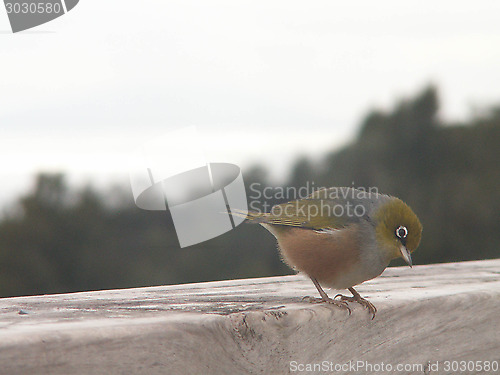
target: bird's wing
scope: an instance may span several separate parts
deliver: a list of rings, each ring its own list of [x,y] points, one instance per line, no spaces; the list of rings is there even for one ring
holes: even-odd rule
[[[265,218],[267,223],[277,225],[287,225],[317,230],[329,228],[330,229],[338,229],[350,224],[348,218],[343,215],[336,215],[334,211],[335,205],[330,201],[322,199],[317,199],[309,197],[308,198],[289,202],[275,206]]]
[[[269,213],[249,212],[245,214],[247,221],[255,223],[264,223],[274,225],[298,227],[308,229],[320,230],[325,229],[339,229],[353,223],[358,223],[363,215],[366,211],[364,208],[365,200],[355,195],[357,191],[351,188],[345,188],[347,192],[340,194],[338,192],[334,195],[334,189],[339,189],[341,188],[320,189],[305,199],[296,200],[274,206]],[[362,209],[356,210],[357,205],[361,205]],[[240,217],[244,215],[232,212]]]

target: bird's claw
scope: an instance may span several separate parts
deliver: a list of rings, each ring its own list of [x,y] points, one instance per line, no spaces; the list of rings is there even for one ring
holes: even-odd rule
[[[368,309],[369,313],[373,314],[372,315],[372,320],[374,319],[377,311],[376,307],[369,301],[366,299],[359,296],[348,297],[341,294],[337,294],[334,298],[335,299],[340,296],[340,301],[344,302],[348,301],[349,302],[356,302]]]
[[[346,302],[342,300],[337,300],[329,298],[330,297],[324,298],[318,298],[307,296],[302,298],[303,301],[306,300],[311,303],[328,303],[344,309],[348,309],[349,315],[351,315],[351,310]]]

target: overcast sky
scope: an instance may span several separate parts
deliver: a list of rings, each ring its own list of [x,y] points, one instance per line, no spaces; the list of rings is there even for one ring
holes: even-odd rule
[[[286,177],[287,165],[301,154],[316,157],[351,140],[363,116],[371,108],[390,108],[397,99],[413,95],[431,81],[439,87],[442,101],[441,117],[448,119],[466,119],[472,107],[500,103],[500,1],[443,1],[437,2],[403,1],[254,1],[80,0],[79,4],[65,16],[26,32],[11,34],[6,12],[0,6],[0,144],[1,170],[0,203],[26,190],[34,171],[67,171],[73,179],[91,178],[100,182],[127,177],[127,156],[144,141],[184,126],[198,125],[208,160],[234,162],[245,168],[254,161],[262,163],[278,178]]]

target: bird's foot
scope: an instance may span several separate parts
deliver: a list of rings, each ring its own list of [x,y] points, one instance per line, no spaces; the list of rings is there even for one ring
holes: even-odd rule
[[[358,294],[355,294],[351,297],[345,296],[341,294],[337,294],[334,298],[340,297],[340,301],[344,302],[356,302],[368,309],[369,313],[373,314],[372,315],[372,321],[375,317],[375,315],[377,311],[376,307],[369,301]]]
[[[307,296],[301,300],[306,301],[312,303],[328,303],[334,305],[343,309],[347,309],[349,313],[349,315],[351,314],[351,310],[346,302],[342,300],[338,300],[332,299],[328,297],[324,298],[318,298]]]

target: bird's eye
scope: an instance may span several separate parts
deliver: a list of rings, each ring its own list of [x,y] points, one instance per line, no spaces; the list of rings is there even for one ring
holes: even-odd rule
[[[408,231],[406,227],[404,226],[400,226],[396,229],[395,234],[399,239],[405,239],[407,237],[408,233]]]

